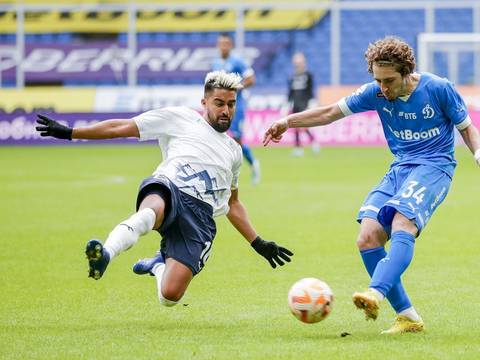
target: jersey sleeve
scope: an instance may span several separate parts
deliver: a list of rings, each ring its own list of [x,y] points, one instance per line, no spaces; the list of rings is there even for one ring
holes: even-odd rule
[[[466,106],[463,99],[454,86],[451,82],[447,81],[446,85],[443,89],[442,94],[442,108],[447,117],[452,121],[458,130],[463,130],[471,124],[471,120],[468,114]]]
[[[343,114],[346,116],[356,113],[363,112],[376,109],[374,101],[377,95],[376,87],[374,83],[369,83],[363,85],[350,95],[341,99],[338,104]]]
[[[236,70],[244,79],[253,75],[254,75],[254,71],[252,67],[243,59],[239,58],[237,58],[236,65]]]
[[[133,118],[139,130],[140,137],[140,141],[152,140],[168,136],[173,133],[178,125],[176,122],[175,110],[172,108],[164,108],[160,109],[152,110],[141,114]]]

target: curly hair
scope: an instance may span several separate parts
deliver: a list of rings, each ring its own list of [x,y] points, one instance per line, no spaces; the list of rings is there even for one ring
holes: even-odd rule
[[[365,58],[368,65],[368,72],[373,74],[373,65],[376,64],[379,66],[394,66],[396,70],[403,76],[413,73],[416,65],[415,59],[412,47],[400,38],[390,36],[379,40],[372,44],[371,43],[365,53]]]

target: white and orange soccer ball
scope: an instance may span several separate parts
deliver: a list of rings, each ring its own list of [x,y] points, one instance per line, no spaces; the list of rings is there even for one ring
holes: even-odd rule
[[[331,288],[324,282],[315,278],[303,278],[295,283],[290,289],[288,295],[288,301],[289,307],[292,313],[296,318],[305,323],[316,323],[326,318],[331,311],[334,297]]]

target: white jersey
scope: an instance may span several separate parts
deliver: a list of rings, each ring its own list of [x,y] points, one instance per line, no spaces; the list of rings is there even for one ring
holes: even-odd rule
[[[237,188],[242,158],[241,147],[230,137],[225,133],[218,132],[198,113],[192,109],[185,107],[167,107],[146,112],[134,118],[140,134],[140,141],[157,139],[162,152],[163,160],[152,176],[166,176],[182,191],[196,198],[209,204],[213,207],[213,216],[225,215],[229,209],[228,203],[232,188]]]

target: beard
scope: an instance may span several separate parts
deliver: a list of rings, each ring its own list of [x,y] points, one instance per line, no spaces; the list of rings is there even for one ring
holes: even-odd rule
[[[212,127],[218,132],[223,133],[227,131],[230,127],[231,123],[231,119],[229,119],[222,117],[216,118],[212,116],[209,115],[209,122]]]
[[[218,132],[223,133],[227,131],[230,127],[231,122],[230,121],[227,123],[219,123],[217,122],[212,124],[212,127]]]

